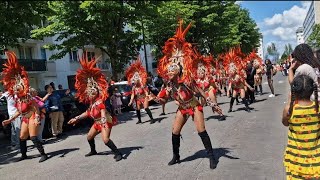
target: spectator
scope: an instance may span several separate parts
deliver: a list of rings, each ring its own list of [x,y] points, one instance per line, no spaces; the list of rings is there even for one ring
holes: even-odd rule
[[[284,165],[286,169],[287,179],[314,179],[319,175],[317,171],[320,167],[319,163],[315,163],[319,158],[317,157],[319,148],[320,127],[319,125],[319,109],[318,96],[315,97],[315,102],[310,100],[312,94],[317,91],[317,85],[315,84],[313,79],[306,75],[298,75],[292,80],[291,87],[292,101],[287,104],[283,111],[282,122],[284,126],[289,126],[288,131],[288,141],[284,157]]]
[[[46,111],[44,102],[46,101],[51,94],[52,93],[47,93],[44,98],[39,97],[38,94],[37,90],[33,88],[30,88],[30,93],[33,98],[37,104],[40,111],[40,122],[38,138],[43,144],[44,142],[42,138],[42,135],[44,127],[45,121],[45,117]]]
[[[292,59],[292,63],[289,69],[289,74],[288,78],[290,85],[295,77],[299,75],[307,75],[312,78],[317,85],[319,90],[319,80],[320,74],[319,72],[320,62],[316,60],[316,59],[310,46],[306,44],[301,44],[296,47],[291,55]],[[314,100],[314,95],[312,95],[310,99]]]
[[[271,95],[270,93],[269,97],[275,97],[273,83],[273,77],[275,73],[276,70],[270,60],[271,59],[267,59],[265,62],[266,68],[266,74],[269,87],[271,91]]]
[[[51,82],[50,84],[54,91],[55,90],[56,90],[54,82]]]
[[[15,120],[11,122],[11,148],[12,150],[21,148],[20,147],[20,139],[21,121],[21,116],[18,116]],[[11,96],[7,90],[5,93],[1,93],[0,96],[1,96],[0,99],[6,98],[7,103],[7,107],[9,118],[10,118],[15,115],[18,110],[17,109],[15,105],[16,104],[14,99],[15,98]]]
[[[62,130],[64,119],[62,102],[61,104],[61,98],[70,93],[70,92],[68,89],[65,94],[58,94],[58,93],[53,91],[53,87],[51,85],[47,85],[46,84],[45,89],[47,92],[47,93],[51,94],[45,102],[45,106],[51,120],[51,123],[52,133],[54,137],[58,137],[57,136],[62,134],[63,128]]]
[[[114,108],[114,114],[119,115],[117,114],[121,114],[121,109],[122,103],[121,98],[121,94],[119,93],[117,88],[115,88],[112,93],[111,99],[112,103],[112,105]]]
[[[61,84],[58,85],[58,90],[63,90],[63,88]]]

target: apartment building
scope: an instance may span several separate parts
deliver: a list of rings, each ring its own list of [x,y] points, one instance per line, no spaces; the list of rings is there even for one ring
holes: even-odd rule
[[[305,19],[303,23],[303,27],[304,31],[303,36],[304,41],[307,41],[313,30],[314,25],[320,23],[320,1],[312,1],[312,3],[311,3]]]
[[[257,55],[262,59],[264,59],[264,55],[263,42],[263,37],[259,39],[261,40],[258,42],[260,42],[259,45],[257,52]]]
[[[303,27],[299,27],[296,32],[296,35],[297,45],[304,43],[305,43],[304,36],[304,32]]]

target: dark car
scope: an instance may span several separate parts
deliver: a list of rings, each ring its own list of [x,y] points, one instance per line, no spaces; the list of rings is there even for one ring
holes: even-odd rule
[[[122,94],[121,95],[122,106],[127,110],[131,110],[133,108],[128,106],[129,102],[130,102],[131,96],[132,87],[128,85],[128,82],[126,81],[121,81],[123,82],[118,82],[114,84],[113,84],[111,88],[113,89],[117,88],[118,89],[118,93]]]
[[[6,137],[10,137],[11,133],[11,124],[8,125],[4,127],[2,125],[2,121],[7,120],[9,117],[7,107],[7,102],[5,98],[1,99],[0,100],[0,131],[2,131]]]

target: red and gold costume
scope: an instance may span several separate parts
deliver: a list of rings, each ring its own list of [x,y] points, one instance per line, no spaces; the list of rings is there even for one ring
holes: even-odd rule
[[[195,88],[193,87],[197,85],[193,77],[192,71],[196,68],[192,61],[198,58],[193,49],[190,43],[186,42],[185,38],[186,34],[191,26],[190,23],[185,30],[182,26],[182,22],[181,20],[178,28],[174,37],[168,39],[165,43],[163,50],[164,57],[161,58],[158,63],[158,74],[165,79],[168,83],[168,87],[165,89],[166,93],[162,92],[159,94],[159,98],[165,98],[165,94],[167,97],[169,96],[177,101],[179,105],[178,110],[183,114],[194,116],[193,115],[196,107],[201,112],[203,108],[197,99],[194,95]],[[178,71],[179,75],[178,82],[174,82],[170,81],[168,74],[173,72]]]
[[[239,92],[242,99],[242,100],[246,107],[246,111],[250,112],[250,110],[247,99],[245,97],[245,91],[249,86],[251,91],[252,89],[246,82],[246,77],[247,77],[245,69],[247,68],[247,61],[244,60],[244,55],[241,51],[240,47],[236,47],[238,48],[233,48],[229,50],[229,52],[225,54],[224,59],[224,65],[228,75],[229,90],[232,90],[232,95],[230,103],[230,107],[229,112],[232,112],[232,108],[234,101],[238,94]]]
[[[143,66],[140,60],[138,58],[138,60],[131,64],[126,71],[126,76],[128,80],[129,85],[132,86],[132,93],[134,96],[136,103],[137,106],[143,106],[144,103],[147,98],[147,95],[149,92],[147,85],[147,74],[146,70]],[[136,80],[140,82],[138,84],[134,84]]]
[[[252,62],[253,67],[256,69],[256,73],[254,77],[254,85],[257,86],[261,85],[262,81],[262,77],[264,73],[263,61],[262,60],[256,53],[255,51],[254,51],[250,53],[247,58],[248,61]]]
[[[89,132],[87,139],[91,149],[89,153],[85,155],[86,157],[98,154],[97,153],[95,147],[95,142],[94,140],[95,136],[101,132],[103,141],[104,141],[105,145],[109,147],[115,155],[114,159],[119,162],[122,158],[122,154],[110,138],[111,130],[113,126],[117,121],[116,116],[112,116],[106,109],[105,102],[108,97],[108,84],[104,75],[99,68],[95,67],[97,62],[94,58],[90,60],[87,58],[87,54],[84,54],[80,62],[82,69],[77,70],[75,86],[77,90],[76,98],[77,97],[81,103],[89,103],[90,105],[87,111],[84,112],[80,115],[70,120],[68,124],[74,124],[79,120],[88,117],[92,118],[95,121]]]
[[[141,123],[141,119],[140,108],[144,108],[151,120],[151,125],[155,122],[152,115],[151,111],[148,107],[149,105],[148,103],[151,97],[152,93],[150,93],[148,88],[147,85],[147,72],[145,68],[143,66],[140,60],[139,58],[138,60],[131,64],[128,68],[126,72],[126,76],[128,80],[129,85],[133,85],[132,90],[132,96],[130,101],[130,105],[132,102],[134,98],[136,105],[136,112],[138,117],[138,121],[137,124]]]
[[[113,118],[107,111],[106,117],[101,118],[101,110],[106,108],[104,103],[108,97],[107,91],[108,87],[108,84],[104,75],[99,68],[96,67],[96,59],[92,59],[90,62],[87,58],[83,57],[80,62],[82,69],[77,70],[75,86],[77,90],[76,98],[77,97],[81,103],[90,103],[90,108],[86,111],[86,115],[94,120],[94,127],[97,131],[101,131],[102,127],[106,127],[111,129],[113,125],[117,123],[115,115]],[[91,99],[89,94],[94,93],[92,92],[98,91],[97,96],[93,99]]]
[[[198,58],[194,51],[191,44],[186,41],[185,37],[191,25],[190,23],[185,30],[183,27],[183,21],[181,20],[174,36],[166,41],[163,50],[164,56],[158,61],[158,74],[168,82],[166,88],[159,94],[157,99],[167,99],[169,95],[175,100],[178,105],[177,113],[173,125],[172,140],[173,158],[167,165],[172,165],[180,162],[179,148],[180,144],[180,133],[184,123],[175,123],[182,120],[186,121],[190,115],[191,116],[196,119],[195,123],[204,123],[203,112],[203,108],[202,106],[195,96],[195,93],[200,93],[202,97],[206,98],[207,102],[211,105],[212,101],[209,97],[207,98],[201,88],[197,87],[193,70],[196,69],[194,61]],[[206,149],[209,156],[211,169],[215,169],[217,165],[217,161],[214,156],[210,139],[204,127],[202,128],[198,128],[198,133]]]
[[[42,145],[40,141],[37,137],[37,128],[40,123],[40,112],[36,103],[30,94],[28,89],[30,89],[28,75],[24,68],[18,64],[17,56],[12,52],[6,52],[7,57],[8,57],[7,61],[4,65],[3,71],[2,73],[3,77],[2,81],[5,88],[11,96],[15,98],[15,106],[18,110],[16,114],[8,120],[3,121],[6,122],[10,122],[17,118],[20,114],[22,117],[22,122],[20,140],[20,151],[22,155],[21,160],[27,159],[27,150],[26,141],[29,136],[40,153],[41,154],[41,158],[39,162],[43,162],[47,159],[47,155],[45,153]],[[29,131],[30,128],[33,131]],[[27,126],[23,125],[26,124]]]

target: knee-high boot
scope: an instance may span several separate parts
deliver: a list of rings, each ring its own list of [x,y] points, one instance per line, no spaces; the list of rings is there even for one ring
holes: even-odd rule
[[[262,85],[259,85],[260,92],[262,95],[263,92]]]
[[[210,161],[210,169],[215,169],[217,167],[218,161],[214,156],[213,151],[213,150],[210,138],[207,133],[206,130],[197,134],[200,136],[200,137],[203,143],[209,157]]]
[[[146,111],[148,115],[151,120],[150,124],[151,122],[151,124],[155,123],[155,120],[154,120],[150,109],[148,108],[146,108],[145,111]]]
[[[247,113],[248,112],[250,112],[250,109],[248,104],[248,100],[245,98],[242,99],[242,100],[245,105]]]
[[[136,113],[138,118],[138,122],[136,124],[142,123],[141,120],[141,114],[140,110],[136,110]]]
[[[45,152],[41,142],[40,141],[37,137],[38,136],[32,136],[34,137],[30,137],[30,138],[34,144],[35,146],[38,150],[41,155],[41,157],[39,161],[39,163],[40,163],[48,159],[47,154]]]
[[[24,140],[20,139],[20,151],[22,156],[20,156],[22,157],[18,160],[21,161],[28,158],[26,152],[27,154],[27,147],[26,140]]]
[[[117,162],[118,161],[122,160],[123,156],[122,158],[122,154],[113,142],[114,141],[110,140],[106,143],[104,144],[109,147],[115,155],[114,158]]]
[[[93,139],[89,140],[88,141],[88,142],[90,146],[91,151],[87,154],[86,153],[85,157],[93,156],[91,155],[96,155],[97,153],[95,147],[95,140]]]
[[[180,163],[179,146],[180,148],[180,134],[178,135],[172,134],[172,144],[173,152],[173,156],[172,160],[168,163],[168,165],[172,165],[178,163]]]
[[[234,97],[231,97],[230,103],[230,107],[228,112],[232,112],[232,109],[235,99]]]

